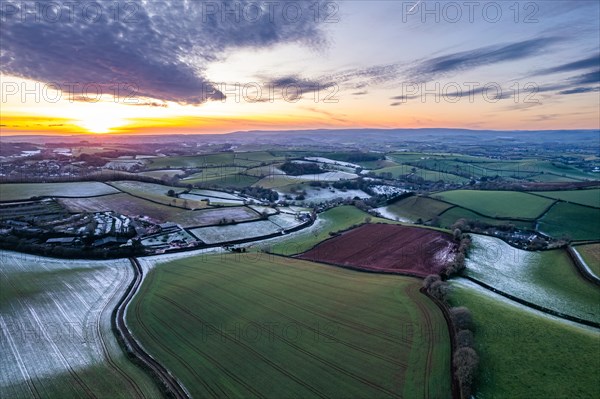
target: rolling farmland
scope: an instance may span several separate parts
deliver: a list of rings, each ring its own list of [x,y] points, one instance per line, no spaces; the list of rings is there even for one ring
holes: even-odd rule
[[[0,255],[0,336],[2,343],[0,350],[3,365],[0,374],[0,396],[7,398],[46,397],[73,397],[96,396],[109,398],[124,397],[159,397],[158,387],[136,366],[129,362],[119,346],[111,328],[112,311],[134,275],[128,260],[100,261],[71,261],[39,257],[3,251]]]
[[[370,217],[370,215],[352,206],[341,206],[326,211],[320,214],[318,219],[314,226],[305,231],[301,231],[288,238],[283,238],[271,246],[271,251],[276,254],[285,255],[293,255],[304,252],[308,250],[320,242],[329,238],[331,233],[347,229],[354,225],[364,223],[366,217]],[[375,222],[380,221],[386,222],[386,219],[374,219]]]
[[[426,197],[416,196],[412,196],[399,201],[386,207],[387,212],[397,216],[402,219],[406,219],[414,222],[421,218],[424,221],[430,220],[446,210],[452,207],[452,205]]]
[[[584,260],[586,264],[596,276],[600,278],[600,242],[595,244],[583,245],[575,247],[576,251],[581,255]]]
[[[298,257],[308,260],[335,264],[373,271],[409,273],[424,277],[430,274],[439,273],[453,261],[457,245],[449,234],[429,229],[385,224],[367,224],[325,241]]]
[[[0,201],[8,201],[25,200],[34,197],[91,197],[119,193],[116,189],[106,184],[97,182],[78,182],[76,183],[20,183],[2,184],[0,188]]]
[[[408,277],[375,275],[322,266],[306,261],[255,254],[233,254],[185,258],[158,267],[149,273],[141,290],[130,307],[127,316],[129,325],[148,351],[177,375],[195,397],[250,396],[300,398],[319,396],[336,397],[447,397],[450,393],[449,337],[444,319],[437,306],[419,292],[420,281]]]
[[[437,198],[490,217],[534,219],[541,215],[555,200],[540,197],[525,193],[510,191],[487,191],[465,190],[457,190],[436,194],[432,197]]]
[[[193,235],[207,244],[211,244],[256,238],[279,233],[282,229],[277,225],[268,220],[261,220],[256,222],[228,225],[203,227],[190,230]]]
[[[549,235],[556,237],[560,237],[567,236],[574,240],[596,240],[600,239],[600,230],[597,223],[600,219],[600,208],[594,208],[561,202],[554,205],[549,212],[539,219],[538,230]]]
[[[472,311],[475,327],[475,346],[480,358],[480,370],[476,379],[477,389],[476,397],[490,399],[521,398],[595,398],[600,396],[600,358],[597,354],[600,350],[600,332],[596,329],[584,327],[563,321],[520,305],[484,289],[473,283],[461,279],[452,283],[453,288],[451,300],[454,306],[466,306]]]
[[[558,199],[568,202],[600,208],[600,189],[588,189],[586,190],[561,191],[547,192],[549,191],[538,192],[534,192],[534,194],[541,195],[549,198]]]
[[[596,323],[600,323],[600,290],[579,274],[565,250],[557,250],[538,252],[525,251],[514,248],[498,239],[485,236],[473,235],[473,246],[466,263],[467,276],[472,277],[502,291],[524,300],[549,309]]]
[[[492,225],[500,226],[509,224],[509,223],[519,228],[531,230],[534,228],[534,221],[511,220],[491,218],[479,215],[466,209],[456,206],[443,212],[439,217],[439,222],[441,227],[450,228],[458,219],[467,219],[472,221],[476,221]]]

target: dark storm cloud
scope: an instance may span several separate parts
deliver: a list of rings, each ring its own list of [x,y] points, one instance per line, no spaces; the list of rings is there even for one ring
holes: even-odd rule
[[[203,72],[208,62],[221,59],[227,49],[265,47],[284,42],[294,42],[312,46],[322,46],[324,41],[319,22],[313,18],[309,2],[295,1],[295,6],[300,7],[302,15],[298,17],[290,10],[286,15],[281,8],[267,9],[266,3],[240,0],[233,2],[178,1],[169,2],[153,1],[143,2],[131,1],[95,3],[95,7],[84,12],[85,4],[74,1],[60,3],[62,8],[35,11],[39,1],[26,1],[11,3],[15,8],[2,7],[0,34],[2,38],[0,57],[1,71],[6,74],[61,85],[94,83],[101,86],[103,92],[112,93],[124,84],[135,89],[135,96],[188,104],[199,104],[209,99],[223,99],[223,94],[212,86]],[[120,11],[119,16],[114,12],[117,7]],[[263,5],[260,11],[255,5]]]

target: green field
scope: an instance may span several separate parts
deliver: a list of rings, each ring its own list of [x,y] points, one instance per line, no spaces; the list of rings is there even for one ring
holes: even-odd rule
[[[2,362],[0,377],[0,398],[74,398],[91,397],[114,398],[136,398],[159,397],[160,392],[156,384],[140,369],[129,361],[117,342],[111,324],[112,311],[133,277],[133,269],[126,259],[102,261],[54,259],[4,251],[0,251],[0,358]]]
[[[228,188],[240,189],[246,187],[248,187],[256,183],[259,179],[256,177],[243,174],[232,174],[224,176],[217,176],[210,179],[206,179],[196,182],[205,187]]]
[[[512,224],[516,227],[524,229],[533,230],[534,228],[534,223],[532,222],[516,220],[517,221],[503,220],[485,217],[460,207],[455,207],[450,209],[449,209],[440,215],[439,222],[441,227],[449,228],[459,219],[467,219],[473,221],[477,221],[491,225],[496,225],[496,226]]]
[[[475,346],[480,358],[479,374],[476,380],[476,388],[475,397],[479,399],[495,399],[516,398],[520,399],[541,398],[566,399],[579,398],[600,398],[600,333],[596,330],[581,327],[549,317],[514,303],[464,280],[460,280],[452,284],[451,302],[456,306],[465,306],[472,311],[475,327]]]
[[[291,398],[325,397],[338,398],[418,398],[446,398],[450,396],[450,344],[445,320],[436,305],[419,292],[421,280],[405,277],[362,273],[298,260],[262,254],[229,254],[186,258],[156,267],[148,274],[140,292],[129,307],[127,322],[144,347],[179,378],[194,397],[242,397]]]
[[[438,198],[446,201],[474,211],[490,217],[534,219],[541,215],[554,201],[552,199],[548,199],[521,192],[507,191],[488,191],[466,190],[454,190],[433,195],[433,198]]]
[[[282,188],[291,184],[299,184],[312,181],[309,179],[304,179],[291,177],[286,175],[277,174],[273,175],[267,176],[255,182],[253,185],[257,187],[261,187],[265,188],[274,189]]]
[[[539,220],[538,230],[551,236],[559,238],[565,236],[575,240],[596,240],[600,239],[600,230],[598,226],[600,219],[600,209],[566,203],[556,203],[544,217]]]
[[[190,168],[216,166],[225,166],[234,164],[234,153],[219,153],[215,154],[211,154],[192,156],[176,156],[168,157],[152,158],[148,166],[149,169],[171,169]]]
[[[596,276],[600,278],[600,242],[595,244],[583,245],[575,247],[576,250],[581,256],[584,260],[586,264],[592,271]]]
[[[272,175],[284,175],[285,173],[277,168],[283,164],[277,162],[276,164],[272,164],[249,169],[246,170],[245,174],[261,178]]]
[[[397,166],[387,167],[375,171],[377,175],[384,173],[391,173],[396,180],[400,176],[412,174],[413,177],[421,178],[426,181],[433,181],[431,182],[443,181],[447,183],[466,183],[470,181],[467,178],[448,173],[418,168],[415,168],[409,165],[401,165]],[[412,169],[416,169],[413,174]]]
[[[533,194],[535,194],[555,199],[559,199],[565,201],[577,204],[586,205],[594,207],[600,208],[600,189],[587,189],[585,190],[557,191],[534,192]]]
[[[264,162],[273,162],[284,159],[282,157],[276,156],[264,151],[258,151],[256,152],[249,152],[239,153],[227,152],[190,156],[177,156],[156,158],[152,158],[147,168],[156,169],[191,168],[218,167],[235,166],[251,167],[258,166]]]
[[[387,211],[403,219],[406,219],[414,222],[420,219],[423,221],[427,221],[435,217],[453,205],[447,204],[430,198],[418,196],[413,196],[394,203],[386,207]]]
[[[0,201],[7,201],[26,200],[35,197],[51,197],[55,196],[70,197],[84,197],[97,196],[117,193],[118,191],[112,187],[106,184],[98,182],[78,182],[76,183],[22,183],[0,184]]]
[[[466,262],[467,275],[485,283],[497,289],[527,301],[562,313],[595,322],[600,322],[600,290],[580,275],[566,251],[561,249],[539,252],[526,251],[517,249],[496,238],[472,234],[473,246]]]

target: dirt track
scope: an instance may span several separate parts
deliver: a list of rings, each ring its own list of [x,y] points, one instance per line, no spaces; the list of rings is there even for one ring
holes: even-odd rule
[[[403,272],[423,277],[433,273],[439,273],[453,260],[457,245],[448,234],[429,229],[385,224],[367,224],[321,243],[309,251],[298,256],[299,258],[380,272]]]
[[[142,269],[136,258],[129,258],[134,270],[134,280],[124,295],[121,301],[115,310],[115,319],[116,329],[127,348],[152,374],[152,375],[160,380],[166,390],[168,396],[180,399],[185,399],[190,398],[188,394],[179,382],[159,363],[146,352],[138,343],[127,328],[125,321],[125,312],[128,305],[140,286],[142,281]]]

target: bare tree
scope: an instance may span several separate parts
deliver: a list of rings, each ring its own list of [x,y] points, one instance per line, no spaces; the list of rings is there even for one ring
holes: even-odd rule
[[[433,283],[441,280],[440,276],[436,274],[431,274],[426,277],[423,282],[423,287],[428,291]]]
[[[456,338],[457,344],[459,348],[468,347],[473,347],[474,341],[473,333],[469,330],[461,330],[456,334]]]
[[[458,330],[468,329],[469,330],[473,330],[473,322],[471,313],[469,309],[461,306],[462,307],[455,307],[450,309],[450,313],[452,318],[455,325]]]
[[[457,377],[464,397],[470,397],[473,384],[479,362],[479,357],[473,348],[463,347],[456,351],[453,357],[453,361],[455,368]]]
[[[441,281],[435,281],[435,282],[431,284],[430,288],[428,291],[433,297],[443,302],[445,302],[449,293],[449,287],[447,283],[440,280]]]

